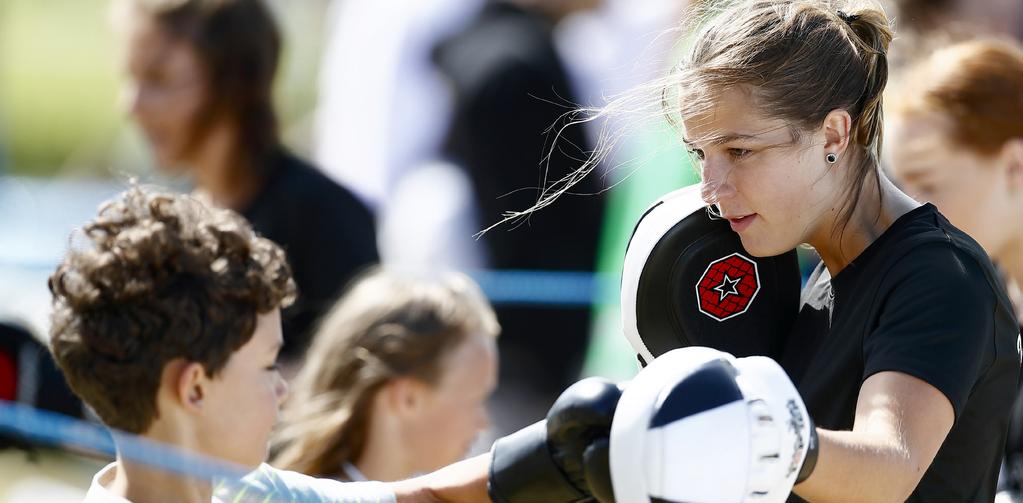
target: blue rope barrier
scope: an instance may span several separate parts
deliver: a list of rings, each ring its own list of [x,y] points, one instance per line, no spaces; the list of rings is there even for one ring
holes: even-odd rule
[[[521,305],[559,307],[583,307],[617,301],[620,278],[614,275],[596,273],[585,271],[503,270],[477,270],[468,273],[480,286],[486,296],[492,303],[500,305]],[[30,261],[11,261],[0,259],[0,269],[6,268],[27,271],[37,274],[50,274],[56,267],[58,263],[44,260]]]
[[[606,289],[612,288],[616,297],[619,279],[606,275],[577,271],[484,270],[469,273],[478,283],[489,300],[495,304],[514,304],[556,307],[584,307],[601,303],[606,296]]]
[[[98,425],[14,402],[0,400],[0,432],[26,439],[37,444],[62,448],[72,447],[113,457],[119,448],[121,457],[177,474],[202,479],[210,479],[214,477],[237,478],[251,471],[243,467],[190,452],[177,447],[157,442],[132,434],[108,429]],[[114,436],[118,441],[115,449]]]

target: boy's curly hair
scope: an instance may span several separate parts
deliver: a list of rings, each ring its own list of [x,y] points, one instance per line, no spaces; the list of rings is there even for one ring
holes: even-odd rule
[[[72,389],[91,406],[108,426],[134,433],[143,433],[157,416],[156,394],[165,364],[175,358],[201,363],[211,377],[223,368],[232,354],[253,336],[257,315],[291,303],[296,291],[284,253],[276,244],[255,234],[247,222],[236,213],[206,205],[195,197],[151,191],[135,186],[102,206],[97,217],[82,229],[87,245],[73,248],[48,281],[53,297],[51,350]]]

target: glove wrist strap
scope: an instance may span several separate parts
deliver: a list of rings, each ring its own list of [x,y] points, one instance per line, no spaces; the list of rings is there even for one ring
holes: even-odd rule
[[[809,420],[809,436],[806,456],[800,470],[795,483],[798,484],[809,478],[815,468],[817,462],[819,450],[819,441],[817,431],[812,419]]]

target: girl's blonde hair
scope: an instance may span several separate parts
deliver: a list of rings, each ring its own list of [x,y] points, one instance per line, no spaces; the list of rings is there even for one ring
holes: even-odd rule
[[[417,279],[379,269],[369,273],[354,284],[326,316],[309,349],[306,363],[295,380],[290,397],[284,408],[282,423],[272,445],[274,466],[317,476],[335,476],[344,462],[356,462],[365,447],[373,396],[388,382],[399,377],[413,377],[434,385],[442,378],[444,357],[473,333],[496,337],[499,329],[495,314],[474,282],[464,275],[452,273],[439,280]]]

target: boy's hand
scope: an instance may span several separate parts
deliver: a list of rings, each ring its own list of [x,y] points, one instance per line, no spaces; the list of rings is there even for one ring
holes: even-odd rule
[[[397,503],[491,503],[487,490],[490,461],[490,454],[483,454],[456,463],[419,477],[390,484],[396,495]]]

